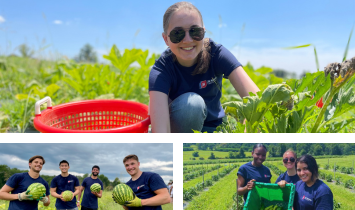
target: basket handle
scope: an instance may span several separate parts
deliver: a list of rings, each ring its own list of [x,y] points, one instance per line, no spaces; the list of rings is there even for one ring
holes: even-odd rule
[[[47,102],[47,108],[51,108],[52,106],[51,102],[51,98],[48,96],[46,96],[46,97],[40,100],[35,103],[35,115],[40,115],[41,113],[40,106],[45,103]]]

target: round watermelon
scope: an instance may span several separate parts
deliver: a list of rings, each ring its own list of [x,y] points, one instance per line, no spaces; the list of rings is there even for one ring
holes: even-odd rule
[[[90,188],[91,192],[95,192],[99,193],[101,189],[101,185],[99,183],[95,183],[91,185]]]
[[[68,190],[67,190],[63,192],[62,195],[62,196],[65,201],[71,201],[73,196],[73,192],[72,192]]]
[[[29,195],[32,195],[32,197],[34,200],[38,199],[43,196],[43,194],[47,193],[46,192],[46,189],[44,185],[40,183],[34,183],[32,184],[26,189],[29,190]]]
[[[134,199],[134,194],[132,190],[128,185],[124,184],[117,184],[113,190],[113,198],[115,202],[121,205],[124,205],[126,201],[130,201]]]

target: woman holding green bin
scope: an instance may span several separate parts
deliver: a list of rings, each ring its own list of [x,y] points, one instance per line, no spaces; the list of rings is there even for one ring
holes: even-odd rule
[[[270,183],[271,178],[272,176],[270,171],[267,167],[262,164],[265,160],[267,151],[266,147],[262,144],[256,144],[253,148],[252,153],[253,161],[249,162],[245,164],[240,167],[237,174],[238,176],[237,182],[238,186],[238,195],[244,195],[244,201],[246,201],[247,197],[249,191],[253,189],[255,185],[255,181],[257,182]]]
[[[280,175],[277,179],[275,183],[277,183],[279,186],[284,187],[287,183],[291,183],[296,184],[300,179],[296,171],[296,162],[297,156],[295,152],[291,149],[288,149],[283,155],[283,163],[287,170],[286,172]]]
[[[294,210],[333,210],[333,195],[329,187],[322,181],[318,179],[318,167],[315,159],[310,155],[304,155],[297,160],[297,173],[301,180],[296,183],[295,187],[296,189],[294,201]]]

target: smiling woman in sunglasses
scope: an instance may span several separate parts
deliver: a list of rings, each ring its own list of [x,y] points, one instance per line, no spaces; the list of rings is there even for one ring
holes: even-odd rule
[[[288,149],[283,155],[283,163],[287,170],[286,172],[280,175],[277,179],[275,183],[277,183],[279,186],[284,187],[287,183],[291,183],[296,184],[296,182],[300,180],[299,176],[297,175],[296,168],[296,161],[297,157],[295,152],[291,149]]]
[[[242,66],[232,53],[220,44],[217,44],[209,38],[204,38],[205,30],[201,14],[197,8],[190,3],[186,2],[178,2],[168,8],[164,14],[163,23],[164,31],[162,35],[168,49],[163,52],[150,71],[149,82],[150,112],[152,128],[152,132],[177,132],[186,133],[195,130],[203,132],[211,132],[215,131],[217,126],[220,125],[225,114],[220,102],[222,85],[222,77],[229,79],[236,90],[241,97],[249,96],[249,92],[255,93],[260,90],[244,71]]]

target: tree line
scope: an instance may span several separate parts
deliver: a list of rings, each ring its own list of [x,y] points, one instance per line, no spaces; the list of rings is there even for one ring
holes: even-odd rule
[[[291,149],[295,151],[298,156],[306,154],[310,154],[315,156],[326,155],[355,155],[355,144],[349,144],[317,143],[265,143],[266,149],[267,147],[269,157],[281,157],[287,149]],[[222,151],[229,152],[229,158],[240,158],[246,152],[251,152],[253,147],[256,144],[238,143],[183,143],[184,151],[189,150],[186,148],[192,148],[191,145],[197,145],[198,150],[215,151]]]
[[[16,173],[24,173],[29,171],[27,170],[22,170],[15,168],[10,168],[9,166],[5,165],[0,165],[0,188],[4,185],[9,178]],[[103,186],[105,190],[113,190],[114,186],[116,186],[118,184],[122,183],[117,176],[114,180],[114,181],[111,182],[104,174],[99,174],[98,177],[103,183],[104,186]],[[46,181],[48,182],[49,186],[50,186],[52,180],[56,175],[51,176],[47,175],[41,175],[43,174],[39,175]],[[82,183],[85,178],[91,176],[91,174],[87,173],[82,176],[76,176],[78,179],[80,184]]]

